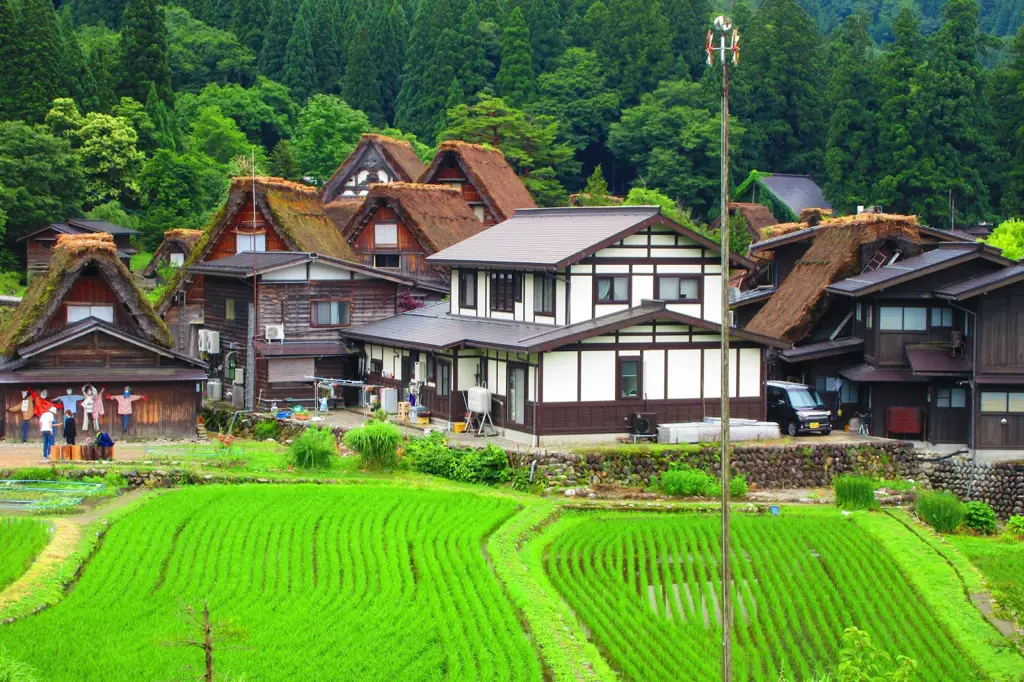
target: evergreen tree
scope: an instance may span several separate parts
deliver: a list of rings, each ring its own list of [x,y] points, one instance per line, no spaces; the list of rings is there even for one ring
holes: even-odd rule
[[[304,11],[311,12],[309,24],[317,78],[316,85],[319,92],[339,93],[345,71],[346,53],[347,45],[342,39],[344,33],[338,0],[303,0],[303,6],[299,9],[300,14]]]
[[[10,0],[0,0],[0,64],[15,65],[21,63],[20,52],[21,43],[18,38],[15,15]],[[14,114],[19,93],[18,79],[19,75],[14,68],[0,69],[0,120],[11,118]]]
[[[755,153],[756,168],[767,171],[815,174],[821,171],[825,137],[824,109],[821,102],[825,81],[821,55],[821,39],[814,22],[794,0],[765,0],[758,10],[747,33],[743,66],[735,70],[736,80],[744,83],[753,97],[737,97],[736,113],[759,131],[755,138],[763,138],[763,146]]]
[[[178,4],[189,12],[190,16],[211,26],[215,25],[215,0],[179,0]]]
[[[1009,62],[995,71],[991,80],[992,88],[991,102],[995,126],[997,146],[1005,153],[1005,169],[1001,182],[1001,195],[1000,208],[1006,216],[1024,217],[1024,120],[1020,114],[1024,109],[1024,24],[1015,36]]]
[[[601,166],[597,164],[588,179],[586,185],[582,191],[576,198],[576,205],[585,206],[607,206],[616,203],[611,199],[608,186],[603,174]]]
[[[116,63],[115,54],[104,46],[100,45],[95,47],[90,55],[88,67],[96,85],[96,106],[95,111],[106,112],[110,110],[117,101],[115,71]]]
[[[380,102],[381,90],[375,63],[372,57],[372,51],[368,28],[360,27],[355,33],[349,45],[346,70],[343,85],[343,99],[352,107],[363,111],[375,127],[384,125],[383,109]]]
[[[99,105],[97,98],[97,89],[95,80],[92,75],[87,64],[71,20],[71,16],[66,5],[59,16],[59,23],[63,45],[62,58],[65,68],[65,74],[66,82],[64,91],[72,96],[80,110],[87,112],[97,110]]]
[[[71,4],[74,26],[102,24],[116,30],[120,25],[125,7],[125,0],[76,0]]]
[[[458,78],[454,78],[449,87],[446,99],[446,111],[451,111],[460,105],[464,105],[466,102],[465,94]]]
[[[48,0],[25,0],[17,24],[14,51],[17,55],[17,61],[4,67],[4,71],[12,71],[16,89],[12,97],[8,117],[33,122],[42,121],[50,107],[52,101],[63,92],[65,84],[63,68],[61,62],[61,39],[52,2]]]
[[[670,78],[673,66],[670,27],[662,13],[661,4],[658,0],[609,0],[606,20],[597,25],[602,18],[599,11],[590,19],[594,20],[594,49],[598,54],[613,86],[618,90],[624,105],[638,101],[641,94],[655,89],[660,81]]]
[[[119,94],[144,102],[148,97],[149,83],[156,85],[158,97],[173,108],[174,97],[171,85],[171,73],[167,58],[168,38],[163,9],[156,0],[128,0],[123,14],[120,44],[120,79]]]
[[[301,171],[291,151],[290,142],[285,139],[280,139],[271,152],[269,160],[270,171],[273,176],[295,181],[301,180]]]
[[[868,204],[873,198],[874,177],[877,148],[877,127],[874,113],[876,106],[873,94],[871,42],[868,32],[869,20],[865,14],[851,15],[837,31],[837,36],[832,47],[834,55],[826,96],[831,108],[825,159],[825,193],[835,208],[844,213],[851,213],[857,204]]]
[[[561,19],[557,3],[550,0],[517,0],[514,4],[510,3],[509,9],[513,12],[515,7],[521,9],[527,26],[533,59],[534,73],[541,73],[554,68],[554,61],[562,53]]]
[[[398,0],[393,0],[390,6],[382,5],[373,18],[370,28],[372,58],[376,66],[380,91],[379,101],[382,109],[384,119],[390,123],[394,120],[396,103],[401,83],[401,72],[405,57],[405,42],[408,38],[408,26],[404,9]]]
[[[501,67],[498,72],[496,82],[498,91],[504,99],[514,106],[521,106],[532,99],[535,91],[536,83],[528,28],[521,8],[516,7],[509,15],[503,34]]]
[[[413,133],[422,140],[432,141],[440,128],[444,127],[446,119],[445,103],[447,95],[446,89],[437,84],[450,84],[455,75],[460,57],[456,51],[461,43],[455,28],[455,18],[446,5],[446,0],[420,0],[410,34],[405,63],[405,69],[396,106],[395,125],[402,130]]]
[[[252,50],[254,54],[260,55],[269,19],[267,4],[265,0],[233,0],[231,19],[231,29],[241,44]]]
[[[462,43],[462,50],[460,59],[459,78],[461,89],[465,93],[472,95],[484,89],[487,85],[492,72],[492,65],[487,57],[480,28],[480,18],[475,0],[471,0],[469,6],[463,16],[460,27],[460,32]]]
[[[145,106],[145,111],[154,127],[153,137],[158,147],[171,150],[178,148],[179,134],[173,114],[159,97],[155,85],[151,83]]]
[[[706,68],[705,55],[700,49],[705,37],[711,14],[711,5],[709,0],[661,0],[665,17],[670,28],[672,50],[680,66],[678,71],[680,75],[687,70],[692,80],[699,80]]]
[[[309,97],[316,92],[317,73],[309,24],[308,12],[304,12],[300,9],[295,21],[293,31],[286,48],[283,79],[283,84],[287,86],[293,97],[299,104],[304,104]],[[304,1],[303,8],[308,4]]]
[[[259,56],[258,66],[261,74],[272,80],[279,82],[283,80],[284,72],[285,56],[288,42],[293,30],[294,16],[294,8],[291,0],[274,0],[266,33]]]

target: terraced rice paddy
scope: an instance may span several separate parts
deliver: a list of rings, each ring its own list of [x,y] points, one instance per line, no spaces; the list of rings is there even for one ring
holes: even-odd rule
[[[260,680],[542,680],[540,660],[488,563],[483,547],[488,534],[516,511],[515,503],[498,497],[373,485],[333,486],[279,486],[194,487],[165,493],[114,524],[73,590],[60,604],[0,629],[0,648],[6,647],[9,656],[35,667],[41,680],[95,681],[192,679],[202,655],[200,650],[165,646],[166,641],[192,635],[179,616],[181,603],[208,601],[212,619],[242,629],[247,635],[214,656],[218,673]]]
[[[843,629],[853,624],[867,631],[888,651],[917,659],[920,680],[971,680],[980,678],[968,660],[883,550],[861,527],[841,517],[740,517],[733,520],[733,598],[735,609],[734,679],[776,682],[782,670],[800,680],[833,666]],[[683,669],[687,679],[698,682],[720,679],[719,517],[686,514],[647,516],[569,514],[548,529],[545,539],[551,540],[543,563],[555,587],[560,591],[611,664],[628,680],[678,680]]]
[[[0,517],[0,590],[2,590],[19,578],[28,568],[46,545],[49,539],[49,524],[35,519],[10,517]]]

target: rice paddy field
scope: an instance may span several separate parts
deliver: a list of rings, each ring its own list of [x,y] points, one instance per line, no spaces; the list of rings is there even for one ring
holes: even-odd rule
[[[199,649],[168,646],[169,641],[198,635],[182,619],[182,605],[208,603],[212,620],[237,633],[216,656],[218,674],[262,680],[542,680],[541,662],[486,559],[482,546],[489,533],[518,510],[515,503],[501,497],[377,485],[206,486],[167,491],[115,523],[69,595],[53,607],[0,629],[0,646],[12,658],[34,667],[41,681],[93,681],[194,679],[203,654]]]
[[[50,535],[49,524],[35,519],[12,517],[4,518],[0,516],[0,591],[16,580],[24,573],[47,544]]]
[[[733,522],[733,597],[735,610],[734,679],[776,681],[782,672],[802,681],[833,667],[843,630],[852,624],[865,630],[893,655],[905,654],[917,660],[919,680],[972,680],[984,678],[948,631],[938,621],[878,543],[856,524],[838,515],[805,517],[797,515],[777,517],[737,516]],[[711,515],[658,515],[570,513],[548,529],[543,563],[556,589],[565,598],[612,667],[628,680],[679,680],[679,670],[689,671],[688,680],[712,680],[720,678],[720,574],[719,517]]]

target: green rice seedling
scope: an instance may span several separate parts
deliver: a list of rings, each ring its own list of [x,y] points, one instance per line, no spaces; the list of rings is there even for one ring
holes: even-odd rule
[[[37,679],[30,667],[9,657],[5,649],[0,648],[0,682],[37,682]]]
[[[668,471],[663,474],[661,480],[662,487],[666,494],[673,496],[689,497],[694,496],[707,497],[714,489],[716,482],[713,477],[701,470],[683,468]]]
[[[921,493],[918,497],[916,507],[917,513],[925,522],[936,530],[943,533],[954,533],[964,520],[964,506],[954,494],[946,492],[927,491]]]
[[[979,501],[972,501],[963,504],[963,525],[983,535],[990,535],[994,533],[996,529],[997,518],[995,512],[989,504]]]
[[[344,436],[344,444],[349,448],[359,453],[364,468],[373,470],[390,469],[394,468],[398,463],[397,448],[402,439],[402,433],[396,425],[390,422],[375,419],[367,422],[362,426],[347,431]]]
[[[878,506],[874,495],[875,483],[871,478],[853,475],[842,475],[834,478],[833,485],[837,506],[847,509],[869,509]]]
[[[49,528],[47,524],[38,520],[18,517],[0,518],[0,569],[0,592],[25,572],[49,541]]]
[[[332,459],[337,453],[337,446],[333,434],[329,429],[310,426],[301,433],[294,441],[289,449],[289,457],[294,465],[301,468],[311,470],[324,470],[330,468]]]

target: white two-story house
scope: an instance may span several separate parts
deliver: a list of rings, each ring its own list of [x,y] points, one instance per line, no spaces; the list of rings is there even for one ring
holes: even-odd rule
[[[428,263],[451,268],[450,300],[342,332],[345,337],[363,341],[367,373],[371,380],[407,386],[412,379],[420,383],[420,398],[437,420],[462,421],[465,411],[465,391],[474,386],[488,387],[492,396],[491,416],[508,437],[532,444],[613,438],[632,430],[635,414],[646,414],[655,424],[694,421],[720,414],[720,292],[723,285],[718,244],[664,217],[656,206],[519,209],[512,218],[428,257]],[[788,347],[777,340],[732,328],[730,368],[732,416],[759,419],[764,417],[763,351],[767,346]],[[749,266],[742,257],[733,256],[739,266]]]

